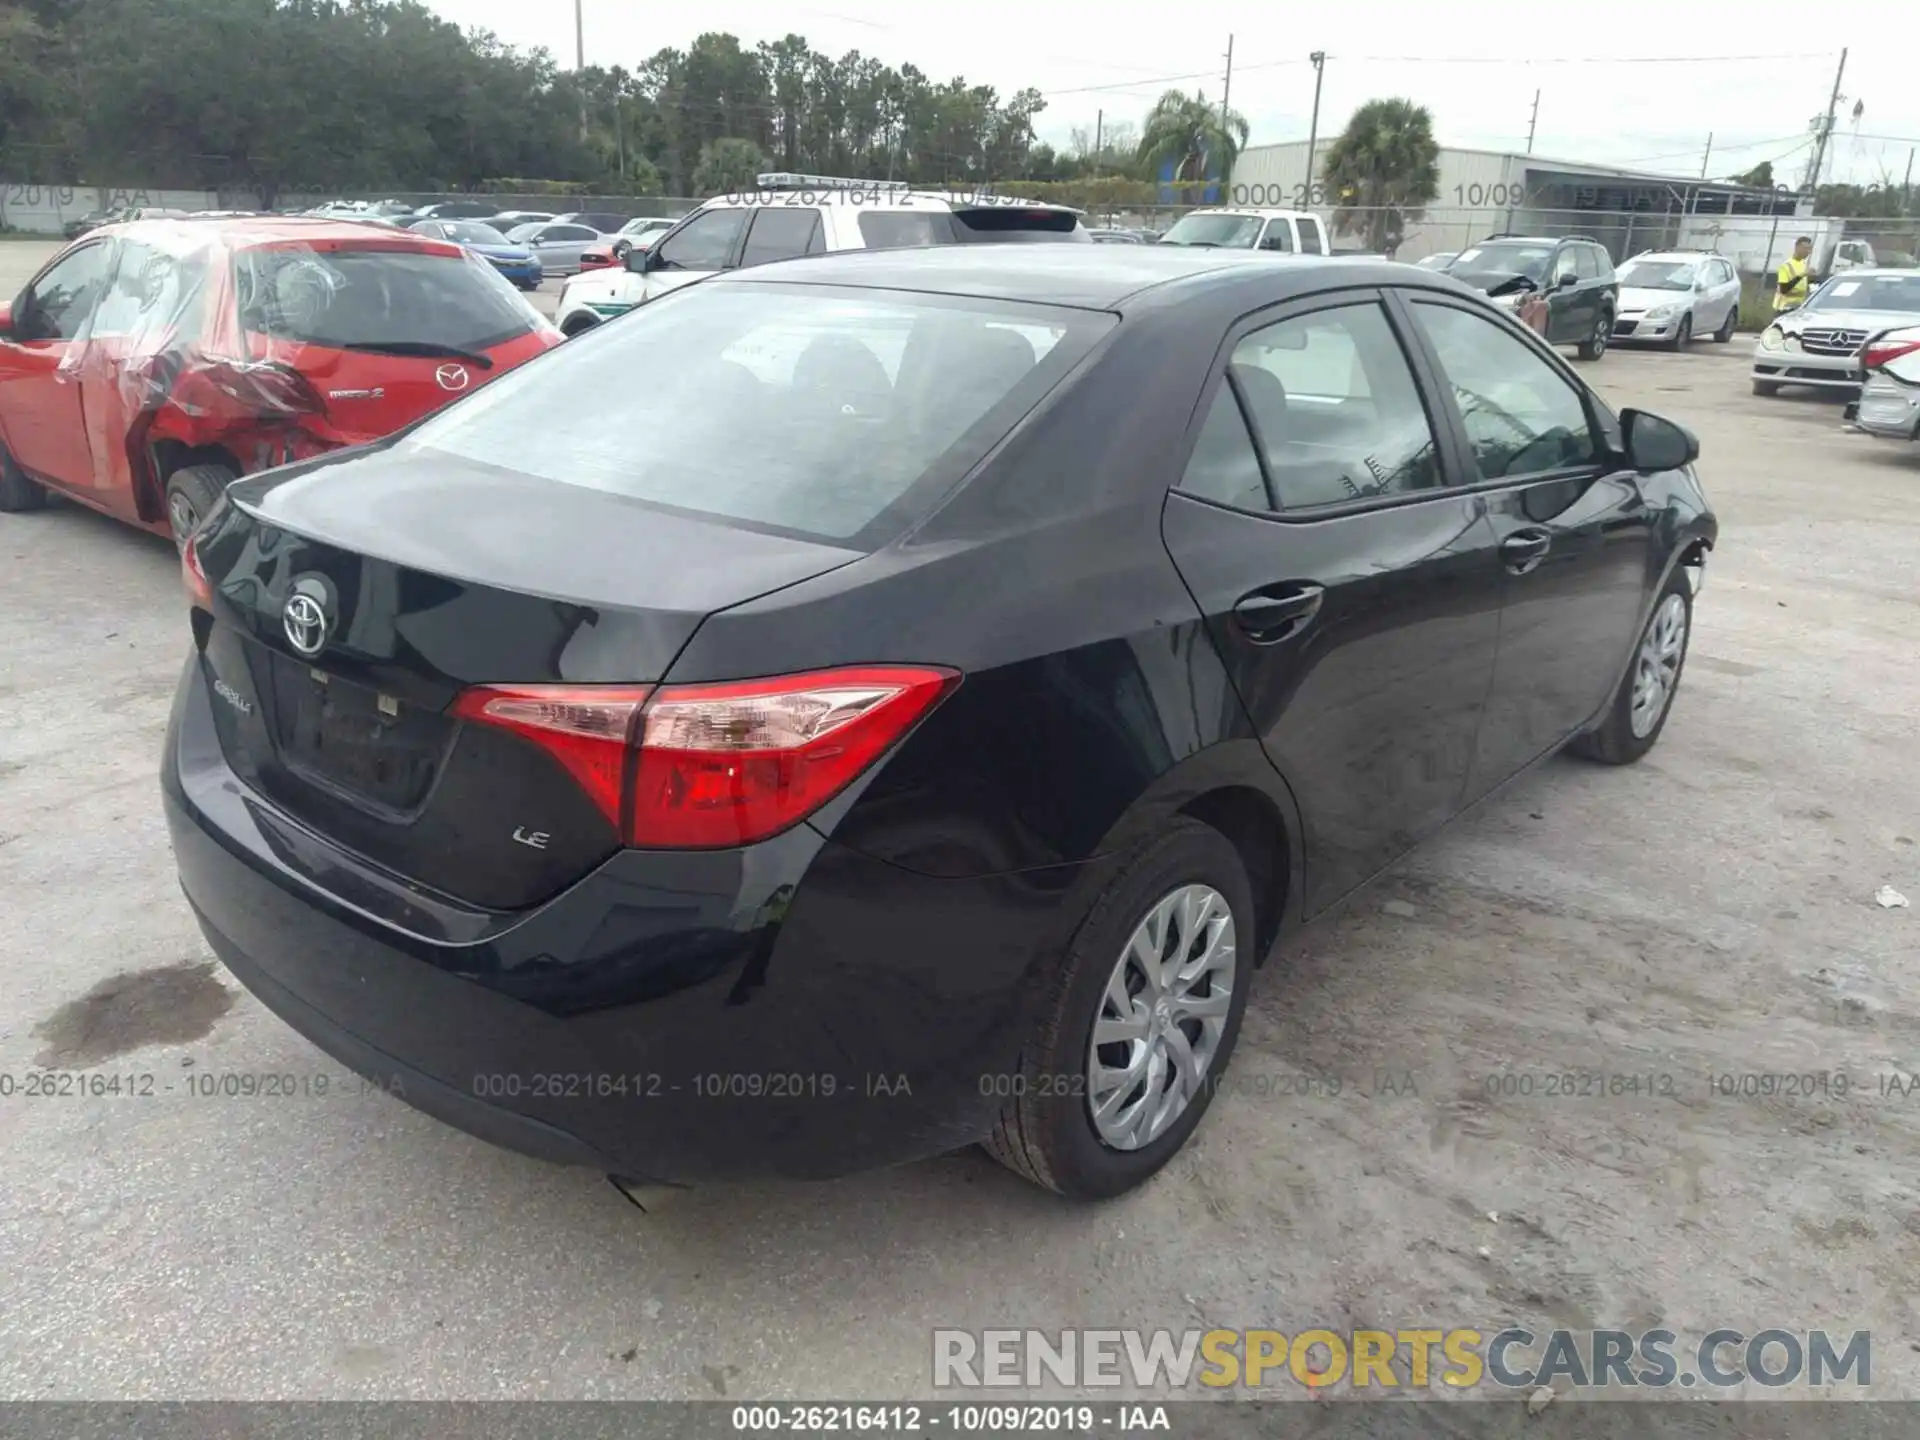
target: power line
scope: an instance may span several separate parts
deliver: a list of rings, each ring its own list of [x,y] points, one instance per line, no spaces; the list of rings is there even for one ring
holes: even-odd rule
[[[1368,55],[1337,57],[1349,60],[1376,63],[1457,64],[1494,64],[1513,67],[1543,64],[1643,65],[1656,64],[1715,64],[1788,61],[1824,58],[1832,52],[1807,52],[1796,54],[1783,54],[1648,56],[1616,57],[1586,55],[1582,56],[1536,57],[1509,54],[1496,56],[1442,56],[1410,55],[1388,56]]]

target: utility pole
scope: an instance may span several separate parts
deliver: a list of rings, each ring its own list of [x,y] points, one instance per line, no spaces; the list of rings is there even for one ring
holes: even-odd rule
[[[1908,213],[1911,208],[1911,179],[1914,163],[1915,147],[1910,147],[1907,165],[1902,187],[1902,214]]]
[[[1713,143],[1713,132],[1709,132],[1707,139],[1700,175],[1703,181],[1707,176]]]
[[[1098,174],[1099,160],[1103,150],[1103,126],[1104,110],[1100,108],[1097,112],[1095,139],[1091,158]]]
[[[1231,88],[1232,62],[1234,37],[1230,33],[1225,54],[1226,65],[1221,106],[1221,130],[1223,135],[1230,134],[1230,113],[1229,105]],[[1225,182],[1230,178],[1224,173],[1220,178],[1221,191],[1215,198],[1224,199]],[[1212,167],[1203,165],[1202,184],[1202,197],[1205,197],[1207,177],[1203,170]]]
[[[584,72],[584,41],[583,0],[575,0],[576,38],[576,73],[580,102],[580,138],[583,144],[588,138],[588,119]]]
[[[1315,69],[1315,85],[1305,172],[1305,200],[1310,208],[1313,198],[1313,174],[1317,145],[1317,130],[1325,58],[1325,51],[1315,51],[1310,54],[1309,58]]]
[[[1835,123],[1835,111],[1840,99],[1840,87],[1849,50],[1842,48],[1828,107],[1823,118],[1806,187],[1810,196],[1817,191],[1826,156],[1827,145]]]
[[[1533,102],[1526,145],[1526,153],[1531,156],[1533,149],[1540,101],[1542,92],[1537,87]]]

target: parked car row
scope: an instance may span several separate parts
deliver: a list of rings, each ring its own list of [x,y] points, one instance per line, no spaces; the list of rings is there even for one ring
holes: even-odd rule
[[[936,192],[917,192],[905,185],[829,177],[764,174],[753,191],[716,196],[664,230],[630,235],[618,269],[609,266],[610,246],[584,249],[581,270],[563,286],[554,317],[564,335],[574,337],[659,295],[705,277],[773,261],[823,253],[930,245],[1068,241],[1085,244],[1093,241],[1078,212],[1062,206],[991,196],[963,198]]]

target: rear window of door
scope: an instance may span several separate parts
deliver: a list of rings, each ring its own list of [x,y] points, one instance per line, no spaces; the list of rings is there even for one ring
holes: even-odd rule
[[[113,274],[87,332],[90,338],[133,337],[135,349],[156,349],[180,339],[191,338],[197,330],[206,264],[203,255],[184,259],[132,241],[118,244]]]
[[[1480,479],[1493,480],[1558,470],[1593,463],[1599,453],[1585,401],[1576,389],[1523,337],[1510,333],[1501,322],[1444,304],[1414,299],[1411,307],[1427,334],[1456,400]]]
[[[666,268],[712,271],[720,270],[728,264],[748,217],[747,209],[732,207],[717,207],[695,214],[680,228],[655,246],[656,263]]]
[[[1271,251],[1293,252],[1295,248],[1291,226],[1291,222],[1285,219],[1273,219],[1268,221],[1258,248]]]
[[[544,243],[568,243],[589,241],[598,238],[598,232],[585,226],[568,224],[546,227],[539,235],[539,240]]]
[[[825,248],[821,214],[817,208],[765,207],[755,213],[749,230],[741,264],[747,266],[822,252]]]
[[[1319,220],[1313,217],[1302,217],[1300,221],[1302,252],[1310,254],[1328,254]]]
[[[1434,488],[1441,483],[1434,434],[1404,352],[1380,304],[1369,302],[1313,311],[1249,333],[1234,347],[1221,395],[1231,392],[1246,415],[1277,506],[1289,511]],[[1244,507],[1260,495],[1233,454],[1230,425],[1210,414],[1194,459],[1204,468],[1190,471],[1182,486],[1211,499]]]
[[[1000,301],[971,301],[842,287],[734,284],[689,286],[669,304],[651,305],[494,381],[412,433],[412,443],[558,483],[585,486],[676,510],[863,548],[889,538],[977,462],[1115,321],[1109,315]],[[643,388],[630,384],[635,365],[647,365],[652,378]],[[672,365],[647,364],[669,354]]]

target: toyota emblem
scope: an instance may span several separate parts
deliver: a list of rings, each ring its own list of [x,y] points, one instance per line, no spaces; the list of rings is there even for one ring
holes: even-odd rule
[[[318,655],[326,644],[329,622],[325,607],[313,594],[297,591],[288,598],[283,611],[283,627],[290,645],[301,656],[310,658]]]
[[[470,382],[470,372],[461,364],[445,364],[438,367],[435,372],[436,381],[442,389],[451,392],[459,392],[467,388]]]

